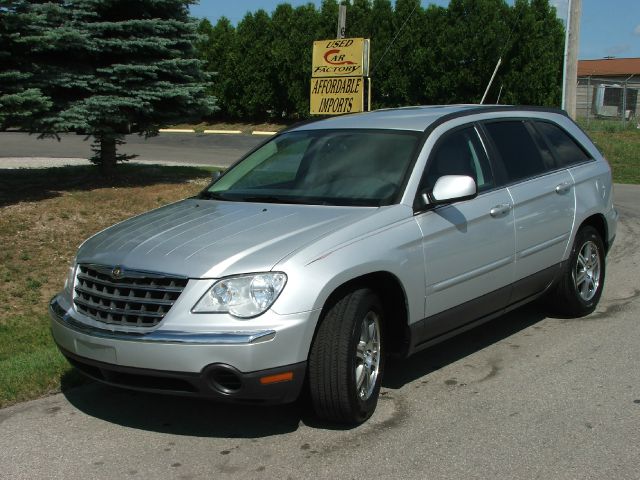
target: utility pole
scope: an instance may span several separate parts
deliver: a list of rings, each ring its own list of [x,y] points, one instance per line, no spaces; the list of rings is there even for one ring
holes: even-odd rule
[[[345,38],[346,30],[346,5],[340,3],[339,8],[338,24],[337,33],[337,38],[340,39]]]
[[[577,70],[579,43],[582,0],[568,0],[569,4],[568,8],[569,12],[567,22],[567,36],[565,42],[565,60],[563,84],[563,92],[562,107],[566,110],[570,117],[575,120],[576,116],[577,75]]]

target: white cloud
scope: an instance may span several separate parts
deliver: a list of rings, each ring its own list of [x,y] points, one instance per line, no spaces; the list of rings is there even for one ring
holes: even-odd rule
[[[640,23],[634,30],[634,34],[639,35],[640,37]]]

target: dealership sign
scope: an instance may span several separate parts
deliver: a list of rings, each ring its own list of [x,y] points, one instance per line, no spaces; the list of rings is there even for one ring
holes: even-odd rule
[[[314,42],[313,47],[312,77],[355,76],[369,76],[369,47],[370,43],[369,39],[357,38],[350,38],[348,39],[324,40]]]
[[[333,77],[329,78],[311,78],[311,114],[327,114],[331,115],[367,111],[365,107],[369,102],[369,79],[364,77]]]
[[[346,38],[342,39],[315,41],[313,47],[313,55],[310,104],[310,114],[330,115],[359,112],[369,110],[370,99],[369,60],[370,40],[361,38]]]

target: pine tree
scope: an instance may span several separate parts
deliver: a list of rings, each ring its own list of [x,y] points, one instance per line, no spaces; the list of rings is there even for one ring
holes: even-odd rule
[[[41,10],[41,6],[34,2],[10,0],[0,2],[0,131],[10,127],[28,127],[33,118],[46,112],[52,105],[50,99],[38,88],[34,84],[34,65],[31,59],[32,52],[35,46],[32,41],[32,30],[46,21],[46,17]],[[52,3],[51,8],[56,8]]]
[[[14,58],[13,48],[29,48],[23,64],[8,72],[18,71],[24,76],[22,96],[37,95],[41,106],[50,106],[46,112],[32,112],[26,126],[32,131],[45,135],[54,135],[60,132],[78,132],[93,136],[95,140],[93,162],[101,166],[104,173],[111,173],[117,162],[131,158],[117,153],[117,146],[124,142],[124,135],[133,132],[149,136],[155,135],[161,126],[180,121],[196,120],[213,111],[214,99],[206,94],[208,76],[204,74],[194,48],[197,37],[197,22],[189,17],[188,7],[192,0],[68,0],[57,3],[14,2],[14,10],[26,17],[16,19],[14,30],[20,33],[20,41],[5,42],[0,50]],[[2,120],[5,124],[18,118],[14,115]],[[2,37],[12,38],[10,31]],[[15,75],[5,79],[16,81]]]

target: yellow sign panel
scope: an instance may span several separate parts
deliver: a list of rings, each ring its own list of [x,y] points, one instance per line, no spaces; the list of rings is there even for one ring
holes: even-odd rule
[[[330,78],[311,78],[311,92],[310,113],[330,115],[360,112],[365,111],[365,95],[367,95],[366,100],[369,100],[364,77],[334,77]]]
[[[313,45],[313,54],[312,77],[356,76],[368,76],[369,72],[369,39],[357,38],[340,39],[315,41]]]

